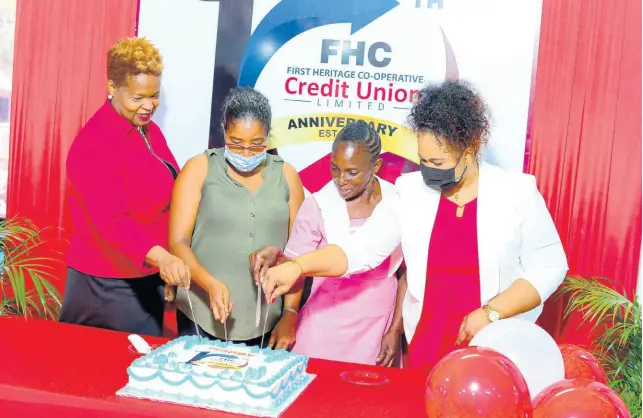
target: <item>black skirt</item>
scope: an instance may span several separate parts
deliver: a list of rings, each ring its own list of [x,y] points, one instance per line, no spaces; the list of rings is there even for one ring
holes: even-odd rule
[[[163,332],[164,298],[164,283],[158,274],[148,276],[140,278],[126,279],[101,278],[82,273],[68,267],[66,287],[60,318],[60,322],[153,336],[162,336]]]

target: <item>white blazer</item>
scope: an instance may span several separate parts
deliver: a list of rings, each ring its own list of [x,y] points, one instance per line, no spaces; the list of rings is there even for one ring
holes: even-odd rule
[[[559,236],[543,199],[537,188],[535,178],[531,175],[509,172],[484,162],[480,166],[477,208],[477,223],[480,276],[481,306],[506,289],[515,281],[521,278],[531,283],[539,293],[543,303],[556,290],[563,280],[568,270],[567,261]],[[401,242],[407,269],[408,288],[403,303],[403,319],[406,338],[410,342],[414,334],[422,312],[426,278],[428,248],[441,194],[426,186],[419,171],[398,177],[396,188],[399,198],[380,203],[366,223],[356,232],[339,244],[347,255],[349,266],[346,276],[371,269],[382,263]],[[519,316],[534,322],[542,311],[542,304],[534,309]],[[457,236],[452,243],[453,251],[458,251]]]

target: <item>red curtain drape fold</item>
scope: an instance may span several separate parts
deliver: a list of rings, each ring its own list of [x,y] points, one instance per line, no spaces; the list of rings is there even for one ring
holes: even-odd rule
[[[595,0],[544,0],[533,117],[533,133],[529,169],[535,175],[556,223],[568,256],[571,274],[606,277],[612,280],[616,289],[632,297],[635,293],[641,243],[641,0],[621,0],[606,2]],[[549,302],[540,323],[559,339],[579,343],[589,343],[587,329],[578,332],[578,318],[571,318],[566,324],[562,317],[564,300]]]
[[[66,189],[65,163],[68,149],[80,128],[106,98],[106,52],[117,39],[135,34],[138,0],[21,0],[17,4],[11,116],[10,151],[7,217],[19,215],[31,219],[39,227],[69,227],[64,208]]]

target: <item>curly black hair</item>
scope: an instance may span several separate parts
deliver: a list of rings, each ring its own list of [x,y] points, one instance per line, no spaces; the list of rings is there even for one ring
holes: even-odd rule
[[[332,151],[334,152],[339,142],[346,142],[356,144],[363,144],[367,152],[370,154],[372,163],[373,162],[377,161],[380,155],[382,145],[380,136],[374,128],[361,119],[352,123],[348,123],[338,134],[335,139],[332,146]]]
[[[263,125],[267,132],[271,129],[271,108],[268,99],[263,94],[256,90],[248,87],[234,87],[228,94],[224,100],[222,108],[222,123],[225,129],[229,123],[244,120],[255,120],[259,122]]]
[[[459,81],[447,81],[441,84],[427,86],[420,91],[418,100],[414,103],[409,116],[410,127],[416,132],[430,132],[440,141],[445,141],[448,148],[462,152],[468,149],[474,149],[476,152],[487,143],[491,128],[489,111],[485,102],[467,83]]]

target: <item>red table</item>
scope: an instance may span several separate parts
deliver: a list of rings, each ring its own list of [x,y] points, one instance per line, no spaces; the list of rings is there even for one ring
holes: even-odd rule
[[[0,417],[7,417],[188,417],[240,417],[236,415],[182,406],[114,396],[127,382],[126,369],[137,356],[128,350],[127,334],[111,331],[38,320],[3,317],[0,321]],[[344,382],[339,376],[342,371],[365,367],[352,364],[311,359],[307,371],[318,376],[282,416],[286,418],[303,417],[389,417],[402,418],[425,417],[423,398],[426,377],[425,373],[396,369],[372,368],[385,373],[390,379],[389,384],[379,387],[363,387]],[[165,343],[165,338],[145,338],[151,344]]]

